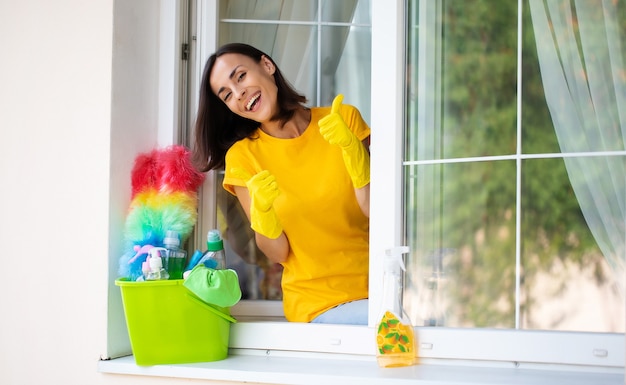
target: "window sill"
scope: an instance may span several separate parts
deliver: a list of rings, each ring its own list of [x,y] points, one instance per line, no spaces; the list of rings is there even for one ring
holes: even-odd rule
[[[300,384],[304,385],[333,384],[342,384],[377,385],[383,382],[391,385],[398,384],[469,385],[477,384],[485,385],[622,385],[624,380],[623,369],[610,368],[605,371],[569,370],[561,368],[531,368],[503,366],[487,366],[468,363],[446,363],[426,362],[410,367],[382,369],[378,367],[373,357],[358,357],[350,356],[339,358],[335,355],[303,354],[299,355],[292,352],[284,355],[274,352],[257,352],[231,354],[226,360],[191,364],[161,365],[143,367],[136,365],[133,356],[99,361],[97,370],[103,373],[211,380],[276,384]]]

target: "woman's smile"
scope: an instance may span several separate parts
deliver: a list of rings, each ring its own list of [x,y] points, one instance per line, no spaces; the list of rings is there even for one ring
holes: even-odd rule
[[[261,91],[257,92],[249,99],[248,100],[245,107],[247,111],[251,111],[252,112],[256,111],[259,105],[260,105],[261,95]]]

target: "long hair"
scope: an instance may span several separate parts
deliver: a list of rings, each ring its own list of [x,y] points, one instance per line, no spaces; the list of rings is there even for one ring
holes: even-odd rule
[[[277,100],[279,111],[272,119],[284,124],[292,118],[296,110],[306,103],[306,97],[298,93],[284,77],[278,67],[270,56],[250,45],[239,43],[230,43],[221,47],[208,58],[204,68],[200,88],[199,103],[195,126],[195,145],[193,151],[192,161],[199,170],[205,172],[210,170],[223,168],[227,150],[236,142],[252,135],[259,126],[259,122],[244,118],[232,112],[211,90],[210,79],[211,72],[217,59],[224,54],[233,53],[245,55],[260,63],[264,55],[275,65],[274,79],[278,89]]]

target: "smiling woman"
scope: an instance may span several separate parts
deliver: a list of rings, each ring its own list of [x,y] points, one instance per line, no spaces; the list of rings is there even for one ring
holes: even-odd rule
[[[331,107],[305,107],[306,98],[294,90],[268,55],[247,44],[232,43],[223,46],[207,60],[202,79],[196,132],[195,159],[198,167],[205,172],[223,164],[225,168],[223,187],[237,198],[251,224],[256,244],[270,261],[283,266],[282,282],[284,314],[289,321],[308,322],[367,324],[369,237],[369,153],[367,147],[370,129],[354,106],[342,104],[343,95],[338,96]]]
[[[346,102],[357,107],[366,123],[370,119],[370,12],[369,1],[348,0],[339,2],[333,1],[272,1],[257,3],[253,6],[249,2],[224,0],[217,2],[217,16],[218,34],[215,41],[209,39],[205,53],[200,57],[207,57],[216,50],[218,46],[234,42],[248,43],[266,53],[280,70],[282,77],[292,84],[294,89],[307,98],[306,106],[330,105],[334,97],[341,92],[345,92]],[[281,277],[284,269],[280,264],[270,261],[254,241],[255,235],[237,198],[221,187],[224,174],[223,165],[216,173],[210,173],[204,196],[206,204],[201,205],[202,217],[198,233],[205,234],[212,228],[219,227],[225,235],[227,260],[229,267],[236,269],[239,273],[244,299],[233,311],[241,319],[283,319],[282,306],[277,300],[282,300]],[[248,93],[245,98],[254,103],[254,96]],[[264,104],[268,96],[263,96],[259,101]],[[289,135],[301,135],[292,131]],[[287,131],[279,133],[287,136]],[[215,200],[217,206],[210,204]]]

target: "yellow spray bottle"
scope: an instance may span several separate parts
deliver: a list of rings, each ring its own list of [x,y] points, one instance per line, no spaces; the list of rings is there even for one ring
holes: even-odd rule
[[[380,367],[393,367],[408,366],[416,364],[418,359],[417,352],[417,344],[412,325],[402,306],[402,274],[405,269],[403,254],[408,253],[409,247],[397,247],[385,251],[384,260],[383,293],[379,322],[376,327],[377,362]]]

